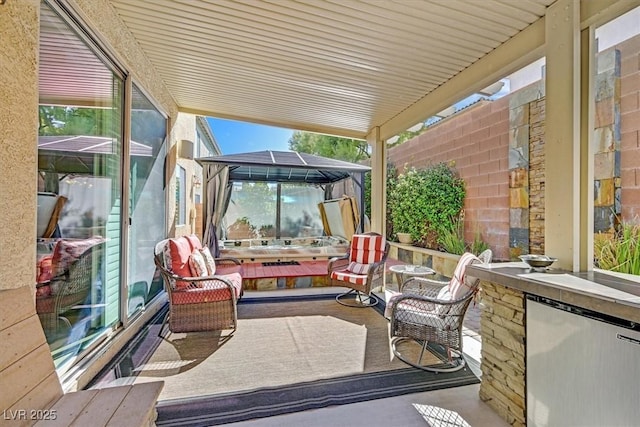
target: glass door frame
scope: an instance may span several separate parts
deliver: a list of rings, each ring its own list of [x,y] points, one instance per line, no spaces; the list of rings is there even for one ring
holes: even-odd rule
[[[144,309],[129,313],[128,307],[129,303],[129,267],[130,229],[132,224],[130,196],[131,190],[131,157],[130,153],[131,143],[131,118],[133,98],[133,84],[138,89],[165,119],[165,135],[163,155],[163,170],[164,206],[168,207],[169,199],[167,188],[168,179],[167,174],[167,145],[170,139],[170,119],[168,115],[148,93],[144,90],[142,85],[133,79],[129,73],[126,77],[124,85],[124,96],[125,102],[123,124],[123,153],[125,153],[122,164],[122,187],[123,194],[122,209],[121,258],[121,274],[120,279],[122,286],[120,298],[120,311],[122,326],[126,329],[142,315]],[[167,209],[165,209],[164,220],[164,236],[168,235],[169,227]],[[167,297],[164,290],[147,303],[153,304],[161,298]]]

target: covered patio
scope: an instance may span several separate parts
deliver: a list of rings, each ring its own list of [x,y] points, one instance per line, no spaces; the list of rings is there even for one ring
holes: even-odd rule
[[[122,157],[103,166],[111,172],[126,171],[111,186],[114,191],[111,225],[121,227],[110,241],[110,252],[118,255],[110,284],[118,291],[109,314],[112,324],[105,338],[60,378],[65,390],[83,389],[165,305],[161,295],[134,316],[127,312],[128,270],[135,252],[136,235],[128,231],[130,148],[135,147],[131,134],[132,91],[146,96],[166,121],[166,161],[159,162],[167,212],[164,225],[167,236],[191,233],[190,225],[179,221],[175,173],[182,161],[179,148],[183,140],[196,139],[195,130],[186,128],[184,117],[211,116],[366,140],[371,154],[371,229],[385,235],[387,142],[395,136],[542,57],[546,59],[544,79],[546,95],[545,193],[544,250],[559,258],[555,266],[570,272],[590,273],[593,269],[593,121],[596,114],[594,84],[596,41],[596,28],[640,6],[640,0],[523,0],[512,4],[497,0],[400,2],[307,2],[173,1],[143,2],[135,0],[0,0],[0,29],[6,41],[0,48],[0,58],[5,77],[0,85],[4,101],[0,107],[2,143],[0,165],[3,175],[1,216],[6,221],[0,232],[0,289],[35,288],[38,147],[39,105],[90,105],[98,110],[108,108],[103,95],[117,93],[123,103],[116,109],[124,124],[114,137],[125,144]],[[97,75],[118,76],[122,83],[116,91],[84,80]],[[486,399],[508,424],[520,425],[524,422],[503,407],[496,399]],[[51,16],[61,17],[69,29],[60,40],[52,36]],[[475,387],[470,394],[473,407],[485,407]],[[389,408],[406,410],[406,403],[391,403]],[[482,425],[482,414],[475,420],[466,417],[470,424]],[[626,314],[636,319],[638,307],[631,307]],[[83,50],[73,37],[80,35],[87,48]],[[63,68],[55,58],[69,57]],[[89,61],[85,51],[97,52]],[[194,173],[187,167],[189,182]],[[55,55],[60,48],[68,55]],[[340,418],[338,409],[330,417]]]

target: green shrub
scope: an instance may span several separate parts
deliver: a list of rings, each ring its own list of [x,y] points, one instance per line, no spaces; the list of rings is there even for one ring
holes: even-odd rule
[[[440,227],[438,238],[438,243],[443,251],[453,254],[462,255],[466,250],[466,245],[464,239],[464,221],[459,217],[450,220],[450,222]]]
[[[619,231],[613,236],[602,234],[596,234],[594,240],[594,253],[596,266],[602,269],[636,275],[640,275],[640,225],[622,223]]]
[[[438,249],[438,237],[442,228],[446,229],[450,226],[452,218],[457,218],[463,206],[465,194],[464,181],[458,177],[454,169],[445,163],[440,163],[422,170],[410,169],[399,175],[395,181],[395,186],[388,196],[391,209],[391,217],[394,233],[402,232],[411,234],[413,240],[420,246]]]

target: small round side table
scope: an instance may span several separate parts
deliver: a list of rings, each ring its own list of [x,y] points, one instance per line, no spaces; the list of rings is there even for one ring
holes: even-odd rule
[[[417,265],[407,264],[402,265],[396,265],[389,267],[389,270],[395,273],[397,279],[399,292],[402,292],[402,288],[405,280],[411,277],[431,275],[436,274],[435,270],[428,267]]]

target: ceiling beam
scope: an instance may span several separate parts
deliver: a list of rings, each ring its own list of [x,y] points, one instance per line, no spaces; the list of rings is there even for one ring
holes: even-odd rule
[[[586,28],[591,25],[601,25],[640,6],[640,0],[582,0],[580,6],[580,26],[581,30]]]

